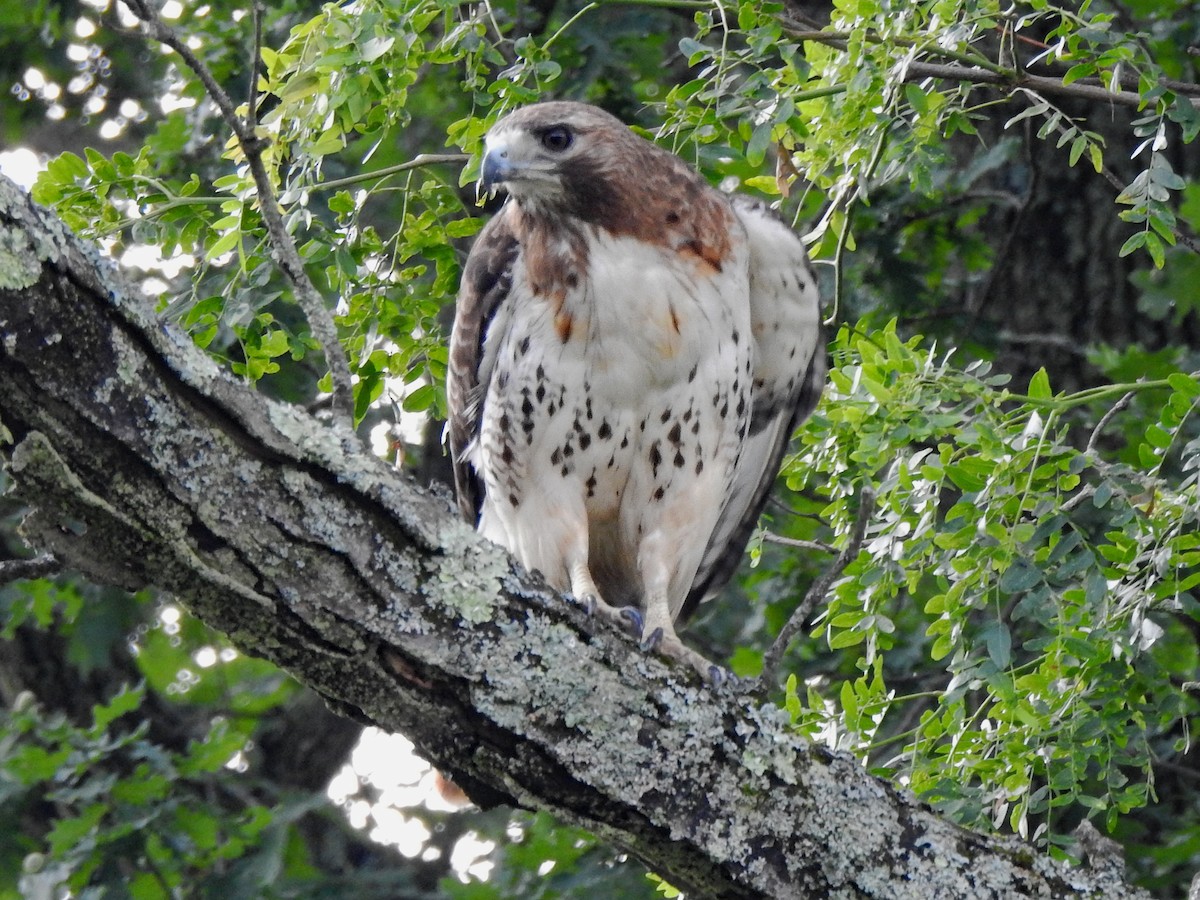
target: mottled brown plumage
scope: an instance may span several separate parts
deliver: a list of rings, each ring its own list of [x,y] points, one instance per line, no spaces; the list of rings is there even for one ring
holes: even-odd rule
[[[524,564],[615,620],[617,606],[637,606],[642,612],[648,644],[708,675],[711,665],[677,640],[673,622],[729,580],[761,510],[794,427],[813,409],[825,376],[816,290],[800,241],[763,205],[717,192],[683,161],[637,136],[610,115],[584,104],[556,102],[526,107],[501,120],[488,135],[483,167],[483,186],[505,185],[511,198],[481,233],[465,268],[451,344],[448,430],[461,512],[487,536],[509,548]]]

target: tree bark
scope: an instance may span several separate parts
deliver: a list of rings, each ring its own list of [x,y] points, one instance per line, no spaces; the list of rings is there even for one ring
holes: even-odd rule
[[[130,588],[154,583],[178,595],[202,619],[227,633],[236,645],[286,668],[344,714],[408,736],[427,759],[446,770],[479,801],[545,809],[626,849],[678,886],[700,897],[886,897],[890,898],[1141,897],[1110,859],[1074,868],[1019,842],[966,832],[864,770],[851,757],[811,745],[790,732],[785,712],[742,694],[707,689],[685,668],[670,667],[514,567],[510,558],[457,520],[446,497],[429,494],[367,453],[356,438],[236,383],[130,294],[111,264],[0,178],[0,446],[18,499],[30,508],[22,527],[28,541],[95,579]]]

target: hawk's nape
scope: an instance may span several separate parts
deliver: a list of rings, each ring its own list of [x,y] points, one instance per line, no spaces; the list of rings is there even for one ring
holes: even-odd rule
[[[721,671],[679,641],[673,625],[679,616],[714,594],[730,579],[769,493],[791,434],[817,403],[824,381],[825,365],[816,284],[800,239],[764,205],[719,193],[682,160],[637,136],[612,116],[586,104],[553,101],[526,107],[499,121],[486,137],[482,188],[506,187],[510,199],[479,236],[466,264],[451,342],[448,432],[461,511],[484,535],[510,549],[523,565],[613,620],[621,621],[621,608],[639,608],[645,645],[688,663],[708,678]]]

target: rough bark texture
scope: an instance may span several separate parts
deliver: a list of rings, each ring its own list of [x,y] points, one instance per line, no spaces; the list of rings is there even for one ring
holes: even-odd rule
[[[345,714],[409,736],[424,756],[450,773],[478,799],[545,809],[617,843],[696,897],[806,897],[969,898],[1146,896],[1124,884],[1120,864],[1067,867],[1017,842],[979,836],[949,824],[910,797],[864,772],[852,759],[811,745],[791,734],[780,709],[700,685],[689,671],[669,667],[513,568],[510,558],[459,523],[445,497],[432,496],[366,453],[352,434],[337,432],[224,377],[206,357],[129,295],[109,264],[0,178],[0,422],[12,438],[2,450],[18,497],[32,509],[23,527],[29,540],[95,579],[130,588],[154,583],[178,594],[201,619],[225,631],[239,647],[283,665]]]

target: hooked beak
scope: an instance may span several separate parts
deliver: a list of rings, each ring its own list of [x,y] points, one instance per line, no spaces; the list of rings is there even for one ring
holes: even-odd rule
[[[514,174],[515,168],[510,162],[507,148],[497,147],[487,151],[482,162],[480,185],[483,189],[494,192],[498,186],[508,180]]]
[[[501,146],[487,150],[482,161],[480,179],[477,184],[477,201],[494,198],[498,192],[499,186],[512,178],[516,172],[518,167],[514,166],[509,159],[509,153],[506,147]]]
[[[530,146],[531,139],[528,135],[505,133],[487,136],[477,189],[477,199],[481,200],[495,196],[502,185],[509,194],[524,201],[534,201],[561,193],[560,177],[553,160],[547,159]]]

